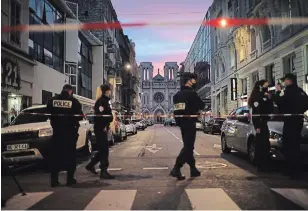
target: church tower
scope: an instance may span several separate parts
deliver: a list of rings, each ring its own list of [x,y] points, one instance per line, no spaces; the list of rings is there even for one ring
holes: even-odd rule
[[[151,62],[141,62],[139,67],[141,79],[141,81],[152,81],[153,75],[153,66]]]
[[[164,68],[164,73],[165,81],[176,81],[177,74],[179,67],[177,64],[177,62],[166,62]]]

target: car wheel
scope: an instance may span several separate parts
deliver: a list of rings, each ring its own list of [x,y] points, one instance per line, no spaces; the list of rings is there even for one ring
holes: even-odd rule
[[[117,142],[122,142],[123,141],[122,132],[121,130],[118,136],[117,134]]]
[[[114,136],[115,135],[111,134],[111,138],[109,142],[112,147],[115,143]]]
[[[93,149],[92,146],[91,136],[89,135],[87,135],[84,148],[83,147],[83,152],[85,156],[91,155]]]
[[[226,138],[227,137],[223,136],[221,138],[221,149],[223,153],[227,154],[231,152],[231,149],[228,147]]]
[[[125,129],[125,134],[123,138],[123,140],[127,140],[127,133]]]
[[[210,132],[213,136],[214,134],[214,132],[212,128],[211,128]]]
[[[252,139],[250,139],[248,143],[248,158],[250,163],[255,164],[256,164],[256,144],[254,140]]]

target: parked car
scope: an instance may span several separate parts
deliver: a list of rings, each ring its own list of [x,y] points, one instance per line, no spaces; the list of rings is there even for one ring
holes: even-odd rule
[[[204,122],[204,126],[203,131],[205,133],[209,133],[213,134],[218,133],[220,134],[221,133],[221,129],[223,122],[227,119],[223,118],[214,118],[208,121],[209,122]]]
[[[92,149],[93,151],[97,150],[96,137],[94,131],[94,117],[92,116],[87,116],[87,118],[90,124],[91,138],[92,145]],[[111,129],[109,128],[107,136],[108,137],[108,141],[111,146],[115,144],[115,142],[113,134]]]
[[[148,127],[147,122],[147,121],[143,119],[141,122],[144,126],[146,129]]]
[[[125,125],[126,129],[126,132],[129,134],[137,134],[137,128],[133,122],[129,119],[127,119],[123,121]]]
[[[172,126],[176,126],[176,122],[175,119],[171,118],[166,119],[168,118],[166,118],[164,121],[164,126],[168,126],[166,125]]]
[[[28,108],[24,110],[15,118],[13,122],[6,127],[1,129],[2,153],[3,162],[14,163],[31,162],[39,160],[43,160],[47,154],[48,148],[52,139],[53,131],[49,120],[49,116],[43,115],[33,115],[29,113],[33,113],[44,114],[48,112],[47,111],[46,105],[36,106]],[[76,146],[77,150],[81,150],[87,155],[92,152],[91,135],[90,125],[88,120],[85,118],[79,122],[80,126],[78,131],[79,135]]]
[[[204,124],[199,120],[197,120],[196,123],[196,129],[199,130],[203,130],[203,128]]]
[[[229,153],[234,150],[247,154],[251,163],[255,164],[255,141],[256,133],[253,125],[251,119],[250,112],[248,107],[240,107],[231,112],[227,119],[223,124],[221,130],[221,148],[223,153]],[[271,155],[275,156],[277,160],[278,159],[284,159],[283,155],[281,151],[283,144],[283,123],[281,120],[273,119],[268,122],[268,125],[270,133],[270,137]],[[301,154],[307,157],[308,153],[308,125],[307,118],[305,115],[304,120],[304,125],[302,130],[301,149]]]
[[[110,124],[110,128],[114,137],[114,138],[116,142],[120,142],[127,139],[127,134],[125,124],[123,124],[118,112],[114,110],[112,110],[113,117],[113,121]]]
[[[153,124],[155,123],[151,120],[146,120],[148,121],[148,125],[151,126],[155,125]]]
[[[138,130],[145,130],[145,128],[146,128],[144,124],[143,124],[141,119],[135,119],[131,121],[134,123]]]

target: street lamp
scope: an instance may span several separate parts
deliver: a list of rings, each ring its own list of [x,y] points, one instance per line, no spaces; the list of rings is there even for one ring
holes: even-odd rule
[[[221,19],[220,22],[220,26],[222,27],[226,27],[227,25],[228,24],[226,19]]]
[[[131,65],[129,64],[128,64],[124,67],[128,70],[132,69],[131,68]]]

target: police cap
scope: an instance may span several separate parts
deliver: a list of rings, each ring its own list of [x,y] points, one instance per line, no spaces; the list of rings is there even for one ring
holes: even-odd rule
[[[102,85],[100,86],[102,93],[106,93],[104,92],[111,90],[110,86],[107,84]]]
[[[296,75],[295,75],[291,73],[287,73],[282,79],[283,81],[286,80],[290,80],[294,83],[298,82],[297,81],[297,79]]]
[[[188,80],[195,79],[196,80],[197,79],[197,75],[193,73],[189,72],[184,72],[182,75],[182,80],[184,84],[187,83]]]

